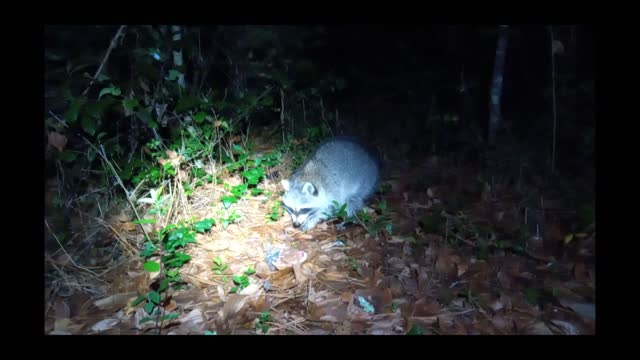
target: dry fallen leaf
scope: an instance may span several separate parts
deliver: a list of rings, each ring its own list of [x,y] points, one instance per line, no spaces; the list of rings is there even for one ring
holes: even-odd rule
[[[588,280],[589,275],[585,265],[583,262],[578,262],[575,264],[574,271],[574,276],[576,280],[580,282],[584,282]]]
[[[500,270],[497,274],[497,278],[501,286],[506,289],[511,289],[515,282],[514,276],[503,270]]]
[[[221,301],[226,302],[228,298],[222,286],[218,284],[216,289],[218,296],[219,296]]]
[[[239,295],[252,295],[250,296],[256,295],[262,292],[263,290],[262,284],[258,283],[252,283],[246,287],[238,292]]]
[[[200,309],[195,309],[187,314],[179,318],[181,324],[180,328],[187,331],[188,333],[197,334],[202,334],[204,331],[204,323],[205,317]]]
[[[265,279],[269,276],[270,272],[270,270],[266,262],[262,261],[257,264],[255,268],[256,272],[256,276],[260,278]]]
[[[344,322],[347,318],[347,312],[348,304],[342,303],[337,304],[339,305],[331,306],[327,305],[320,311],[325,313],[319,317],[313,316],[315,315],[315,311],[311,313],[312,318],[322,321],[335,322]]]
[[[353,294],[350,292],[343,292],[341,297],[343,302],[348,303],[350,303],[353,299]]]
[[[466,302],[464,298],[457,298],[451,301],[451,305],[452,305],[458,308],[465,308],[466,306]]]
[[[67,142],[67,138],[63,135],[60,134],[56,132],[50,132],[49,135],[48,140],[48,144],[53,147],[54,147],[61,152],[63,151],[65,147]]]
[[[595,304],[586,302],[579,302],[561,298],[560,297],[559,301],[562,305],[571,309],[578,314],[583,317],[587,319],[594,320],[596,319],[596,313]]]
[[[165,312],[169,313],[177,308],[177,304],[176,301],[172,300],[170,300],[168,304],[165,307]]]
[[[570,323],[570,322],[559,320],[551,320],[551,323],[556,326],[561,333],[565,335],[579,335],[580,333],[576,326]]]
[[[451,275],[456,273],[456,265],[453,258],[444,252],[441,252],[438,257],[435,267],[437,272],[442,275]]]
[[[121,319],[110,318],[112,319],[106,319],[102,320],[95,324],[91,327],[91,330],[97,332],[103,332],[109,330],[119,323]]]
[[[335,335],[351,335],[352,333],[351,322],[349,321],[344,321],[344,322],[337,326],[335,330]]]
[[[367,331],[367,335],[399,335],[404,333],[404,320],[399,314],[391,317],[385,315],[385,317],[373,321],[373,323]]]
[[[541,321],[539,321],[525,329],[525,334],[532,335],[554,335],[553,333],[545,323]]]
[[[294,263],[293,266],[294,275],[298,286],[304,286],[308,279],[308,277],[302,270],[302,265],[298,263]]]
[[[169,160],[171,161],[172,165],[176,166],[180,164],[180,162],[184,161],[184,157],[180,155],[174,151],[170,150],[168,150],[164,152],[169,156]]]
[[[202,241],[205,243],[200,246],[200,247],[208,251],[215,252],[219,252],[228,249],[230,246],[230,242],[229,240],[218,238],[220,239],[209,240],[205,242],[206,241]],[[221,260],[225,261],[225,258]]]
[[[83,325],[74,323],[68,318],[64,318],[60,319],[55,320],[54,330],[49,333],[51,335],[69,335],[78,334],[83,327]]]
[[[406,266],[406,263],[400,258],[396,257],[392,257],[387,260],[387,266],[394,271],[399,272],[403,270]]]
[[[458,275],[457,273],[458,277],[459,277],[463,275],[469,269],[469,265],[467,264],[462,263],[457,265]]]
[[[120,213],[112,217],[109,222],[113,225],[117,224],[115,223],[118,222],[126,222],[131,221],[131,218],[124,213],[125,212],[120,212]]]
[[[247,304],[249,300],[249,297],[236,294],[232,294],[225,303],[223,309],[220,311],[222,312],[221,317],[223,321],[227,321],[236,317],[247,311]]]
[[[407,319],[408,321],[408,329],[410,329],[414,324],[417,325],[421,326],[423,328],[429,328],[433,326],[439,322],[439,320],[438,316],[429,316],[427,317],[411,317]]]
[[[136,296],[136,292],[127,292],[125,293],[120,293],[112,295],[102,299],[100,299],[94,302],[94,305],[101,310],[114,310],[126,306],[130,299]]]
[[[496,327],[498,330],[503,331],[511,331],[513,327],[513,324],[511,320],[500,315],[497,315],[490,319],[492,325]]]
[[[55,310],[55,315],[56,319],[62,319],[69,318],[70,316],[70,310],[69,306],[65,300],[61,298],[60,298],[58,299],[57,299],[54,306]]]
[[[394,235],[388,240],[386,241],[391,244],[395,244],[404,243],[406,240],[406,238]]]
[[[138,225],[137,225],[132,222],[127,222],[122,224],[121,229],[125,231],[134,231],[137,229]]]
[[[511,298],[507,295],[506,294],[502,294],[499,299],[497,299],[490,304],[490,308],[494,311],[499,311],[505,309],[507,310],[511,308]]]
[[[576,313],[582,317],[591,320],[595,320],[596,316],[596,311],[594,303],[587,300],[579,294],[583,290],[579,288],[571,289],[561,287],[557,287],[557,292],[556,297],[560,303],[563,307],[571,309]]]
[[[178,175],[179,176],[179,180],[184,183],[188,183],[189,181],[189,174],[187,172],[181,171],[180,171]]]
[[[417,317],[428,317],[436,315],[440,313],[441,307],[439,303],[433,300],[430,300],[425,298],[421,298],[416,301],[413,308],[412,316]]]

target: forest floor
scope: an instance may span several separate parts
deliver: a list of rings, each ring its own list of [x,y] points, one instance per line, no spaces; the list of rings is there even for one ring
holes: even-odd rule
[[[454,166],[444,159],[433,157],[418,167],[392,162],[384,180],[386,189],[369,201],[369,216],[360,223],[344,225],[339,221],[324,223],[306,234],[292,228],[288,214],[274,221],[266,220],[282,190],[278,178],[266,179],[260,186],[272,194],[243,198],[232,206],[239,217],[227,224],[217,224],[208,231],[197,234],[185,251],[191,258],[179,272],[186,285],[180,290],[171,289],[162,304],[163,314],[175,314],[161,321],[143,321],[149,316],[142,305],[132,306],[133,300],[157,287],[161,273],[145,271],[139,252],[143,232],[132,221],[136,219],[126,204],[100,218],[77,215],[71,220],[78,232],[74,244],[57,249],[46,256],[45,263],[56,279],[48,281],[45,296],[45,334],[443,334],[595,334],[595,225],[584,229],[574,228],[562,215],[561,199],[547,198],[540,207],[523,209],[523,193],[499,184],[482,186],[473,170]],[[178,202],[183,218],[218,218],[219,198],[225,194],[224,185],[211,183],[197,188]],[[225,181],[232,186],[243,179],[231,176]],[[113,259],[116,246],[123,254]],[[149,232],[155,225],[145,224]]]

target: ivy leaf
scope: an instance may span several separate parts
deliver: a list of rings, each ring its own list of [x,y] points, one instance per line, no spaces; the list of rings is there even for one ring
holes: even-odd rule
[[[193,117],[194,121],[199,124],[203,122],[207,117],[207,114],[203,112],[197,112]]]
[[[144,308],[147,313],[147,314],[151,314],[155,306],[152,302],[147,302]]]
[[[97,123],[97,119],[87,116],[82,118],[82,127],[85,132],[93,136],[96,132]]]
[[[64,116],[67,122],[71,124],[75,123],[77,120],[80,110],[82,107],[86,102],[86,98],[74,98],[71,102],[71,103]]]
[[[237,198],[233,196],[225,196],[221,198],[221,200],[225,209],[228,209],[233,203],[237,203]]]
[[[215,225],[215,220],[210,218],[209,219],[205,219],[196,223],[195,223],[194,227],[197,232],[203,233],[206,231],[210,230],[213,225]]]
[[[148,299],[154,304],[159,304],[161,299],[161,298],[159,293],[155,291],[152,291],[148,293]]]
[[[250,185],[257,185],[260,180],[265,173],[264,169],[261,167],[257,167],[250,170],[243,172],[242,174],[247,180]]]
[[[150,272],[157,272],[159,271],[161,267],[159,263],[154,261],[144,262],[144,267],[145,271]]]
[[[100,99],[103,95],[110,94],[114,96],[119,96],[121,95],[121,91],[120,88],[116,87],[106,87],[108,88],[103,88],[100,92],[98,99]]]
[[[174,81],[179,78],[182,74],[180,71],[173,69],[169,71],[169,76],[168,74],[167,80],[172,81]]]
[[[127,112],[133,112],[135,108],[136,107],[140,104],[139,103],[137,99],[133,98],[134,99],[127,99],[122,102],[124,107]]]
[[[161,321],[167,321],[172,320],[178,317],[179,315],[176,313],[171,313],[166,315],[161,318]]]

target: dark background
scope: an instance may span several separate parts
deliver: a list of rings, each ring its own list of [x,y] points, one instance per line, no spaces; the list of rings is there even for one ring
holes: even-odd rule
[[[498,26],[443,25],[433,26],[393,25],[270,26],[184,26],[185,74],[192,94],[212,90],[227,106],[219,112],[229,117],[236,117],[240,98],[233,89],[256,94],[268,84],[277,89],[287,82],[287,109],[296,120],[296,130],[322,122],[317,99],[322,99],[325,112],[335,133],[352,134],[364,137],[382,149],[389,160],[410,160],[414,165],[430,155],[459,156],[460,163],[480,166],[490,148],[511,156],[541,174],[549,173],[554,132],[554,108],[552,88],[551,39],[548,26],[509,26],[501,106],[505,125],[493,149],[486,143],[489,117],[489,98],[498,38]],[[556,175],[593,177],[595,153],[594,80],[594,42],[592,28],[586,25],[553,26],[554,37],[563,47],[555,56]],[[47,109],[63,112],[70,103],[59,100],[62,92],[69,91],[76,96],[87,86],[87,79],[76,75],[84,71],[93,74],[118,26],[56,26],[47,28],[45,38],[47,53],[57,53],[58,58],[46,57]],[[166,77],[167,65],[157,66],[146,74],[133,57],[151,44],[166,44],[169,34],[154,38],[145,27],[130,27],[127,35],[111,55],[104,71],[121,85],[147,75],[152,83],[159,68]],[[279,125],[280,120],[278,111],[256,110],[250,122],[254,126]],[[325,86],[320,95],[306,102],[307,123],[299,127],[303,113],[299,93]],[[55,71],[71,61],[87,64],[86,69],[77,72],[73,80]],[[275,81],[258,75],[275,69],[284,74]],[[433,120],[434,116],[454,117],[455,121],[442,125]],[[166,138],[177,125],[170,122],[159,130]],[[125,121],[110,131],[122,134],[130,130]],[[337,79],[343,86],[337,91],[326,91]],[[167,98],[170,108],[179,101],[174,94]],[[100,86],[94,86],[88,96],[96,96]],[[273,103],[279,103],[278,92],[273,90]],[[140,139],[152,137],[147,131]]]

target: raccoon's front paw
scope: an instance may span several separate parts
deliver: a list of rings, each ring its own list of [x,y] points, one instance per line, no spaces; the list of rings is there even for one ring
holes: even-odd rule
[[[304,223],[300,228],[303,232],[307,232],[307,231],[311,230],[316,227],[317,223]]]
[[[302,230],[306,232],[316,227],[323,219],[317,219],[313,220],[310,220],[304,223],[301,227]]]

